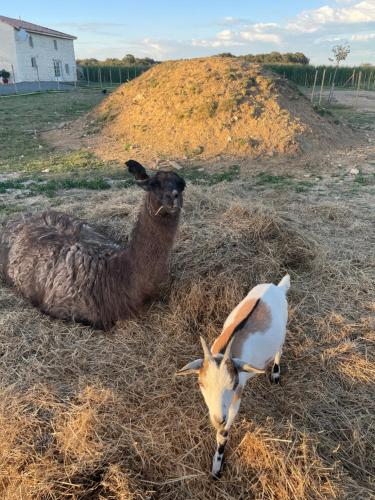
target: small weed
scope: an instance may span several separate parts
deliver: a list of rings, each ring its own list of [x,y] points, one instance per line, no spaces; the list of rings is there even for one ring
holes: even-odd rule
[[[370,175],[372,176],[367,176],[362,173],[360,173],[355,177],[354,182],[356,182],[358,184],[363,185],[361,186],[373,185],[375,180],[375,174]]]
[[[290,176],[282,175],[274,175],[267,172],[262,172],[256,175],[257,183],[255,184],[260,185],[271,186],[277,189],[281,189],[290,188],[297,192],[305,192],[309,190],[313,185],[313,183],[309,181],[297,181]]]
[[[29,178],[22,178],[15,180],[9,180],[0,182],[0,193],[5,193],[9,190],[18,190],[27,191],[30,196],[40,194],[44,194],[48,196],[54,196],[58,190],[82,189],[95,190],[102,190],[110,188],[110,184],[105,179],[101,178],[86,180],[88,179],[64,178],[58,178],[45,181],[39,179],[33,180],[31,183]]]
[[[17,213],[23,211],[23,209],[21,206],[13,205],[0,204],[0,214],[6,215],[10,215],[14,213]]]
[[[118,187],[125,189],[135,185],[136,184],[133,178],[129,178],[125,180],[124,181],[117,184]]]
[[[321,116],[332,116],[332,112],[326,108],[322,107],[318,105],[314,105],[313,109],[317,112],[316,113],[320,115]]]
[[[289,176],[279,175],[274,175],[267,172],[260,172],[260,173],[256,175],[257,183],[259,185],[271,185],[275,187],[284,187],[288,185],[288,186],[293,182],[291,178]]]
[[[209,173],[196,168],[190,169],[184,169],[181,173],[187,181],[188,180],[194,184],[205,184],[211,186],[223,182],[230,182],[234,180],[239,177],[240,171],[240,167],[237,165],[232,165],[228,170],[221,172],[213,173]]]

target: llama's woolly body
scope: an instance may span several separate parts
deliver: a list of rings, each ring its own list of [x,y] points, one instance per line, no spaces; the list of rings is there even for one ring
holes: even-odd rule
[[[0,274],[9,284],[14,286],[28,299],[45,313],[57,318],[76,321],[102,329],[109,329],[117,320],[128,318],[140,312],[141,307],[156,294],[168,275],[168,262],[179,220],[178,210],[173,210],[169,212],[166,203],[160,203],[161,196],[166,197],[177,184],[180,188],[174,199],[180,197],[184,186],[183,179],[172,173],[159,172],[150,179],[141,165],[129,162],[141,180],[142,186],[148,191],[132,234],[128,248],[124,248],[100,234],[88,224],[65,214],[52,211],[34,215],[27,215],[7,223],[0,231]],[[155,215],[159,208],[164,208],[159,215]],[[150,180],[155,184],[149,185]]]

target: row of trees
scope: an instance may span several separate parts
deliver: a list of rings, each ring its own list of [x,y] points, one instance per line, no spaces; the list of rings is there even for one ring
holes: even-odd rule
[[[131,54],[127,54],[126,56],[121,59],[117,58],[108,58],[103,61],[99,60],[95,58],[83,59],[79,59],[76,61],[78,66],[125,66],[129,67],[136,66],[151,66],[159,62],[153,59],[148,57],[142,58],[138,58]]]
[[[250,54],[239,56],[250,62],[269,64],[284,64],[288,63],[309,65],[309,59],[304,54],[299,52],[293,53],[282,53],[274,51],[266,54],[258,54],[254,55]],[[81,66],[125,66],[129,67],[136,66],[151,66],[160,62],[148,57],[142,58],[138,58],[131,54],[127,54],[124,58],[108,58],[102,61],[95,58],[83,59],[78,59],[77,64]],[[230,53],[222,53],[217,56],[232,57],[237,57]]]
[[[305,65],[309,64],[309,59],[304,54],[300,52],[292,53],[281,53],[276,51],[270,52],[272,53],[258,54],[255,55],[251,54],[244,55],[239,57],[253,63],[270,64],[301,64]],[[229,53],[222,53],[217,56],[232,57],[237,57]]]

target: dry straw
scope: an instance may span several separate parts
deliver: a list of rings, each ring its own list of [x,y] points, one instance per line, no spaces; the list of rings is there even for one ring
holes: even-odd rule
[[[330,206],[281,217],[250,201],[244,188],[234,183],[230,190],[218,186],[210,189],[189,186],[182,225],[171,268],[173,277],[160,302],[155,303],[139,320],[119,323],[112,333],[99,333],[82,326],[50,320],[28,306],[10,290],[0,287],[1,385],[0,412],[0,498],[5,499],[99,498],[104,499],[261,499],[370,498],[374,488],[374,416],[373,297],[372,278],[368,252],[352,252],[333,243],[344,230],[349,216]],[[262,375],[248,384],[239,415],[228,444],[226,467],[222,481],[212,482],[208,475],[215,440],[199,393],[192,380],[174,381],[174,371],[199,354],[199,334],[211,341],[218,333],[226,315],[252,285],[265,280],[277,281],[286,271],[291,272],[290,320],[283,362],[283,385],[272,387]],[[73,199],[61,208],[84,216],[124,242],[134,219],[139,192],[132,190],[92,195],[83,207]],[[328,217],[336,218],[337,232],[330,235],[321,222]]]

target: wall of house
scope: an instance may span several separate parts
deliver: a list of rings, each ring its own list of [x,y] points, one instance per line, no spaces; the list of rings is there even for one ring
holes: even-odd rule
[[[30,46],[29,39],[24,40],[16,39],[17,65],[19,69],[17,77],[19,81],[38,81],[37,69],[32,66],[32,58],[35,58],[38,67],[39,77],[40,81],[52,81],[56,80],[54,65],[54,61],[61,61],[61,74],[58,79],[61,81],[76,81],[76,67],[73,40],[59,38],[55,38],[50,36],[29,33],[33,41],[33,47]],[[54,45],[54,39],[57,43],[57,50]],[[65,69],[67,64],[69,72]]]
[[[16,45],[14,33],[14,28],[0,21],[0,70],[4,69],[10,72],[12,76],[11,75],[10,81],[13,81],[12,68],[12,63],[16,74],[16,81],[17,79],[17,66],[16,49]]]

